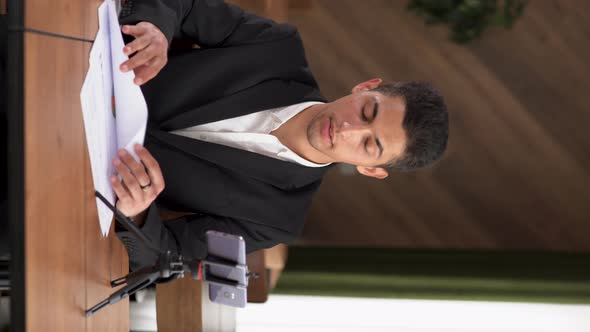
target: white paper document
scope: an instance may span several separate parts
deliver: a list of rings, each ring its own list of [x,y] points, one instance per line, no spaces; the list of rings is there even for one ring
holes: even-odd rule
[[[134,75],[132,71],[124,73],[119,70],[119,66],[129,58],[123,52],[124,43],[121,35],[114,0],[105,0],[98,9],[99,29],[90,53],[89,68],[80,94],[84,124],[94,185],[95,190],[101,193],[111,204],[115,205],[116,196],[109,180],[110,176],[115,175],[117,171],[111,163],[117,156],[117,150],[124,147],[135,159],[139,160],[133,148],[136,143],[143,145],[147,123],[147,106],[140,88],[133,83]],[[101,230],[104,236],[108,235],[114,213],[96,197],[97,208]]]

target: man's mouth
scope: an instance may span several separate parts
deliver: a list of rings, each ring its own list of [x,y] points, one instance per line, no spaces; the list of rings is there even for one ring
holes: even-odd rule
[[[333,147],[333,125],[331,117],[329,120],[329,128],[328,133],[329,131],[330,142]]]

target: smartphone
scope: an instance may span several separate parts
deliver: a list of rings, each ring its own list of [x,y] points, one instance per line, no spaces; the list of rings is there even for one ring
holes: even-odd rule
[[[236,281],[242,285],[247,286],[247,271],[246,262],[245,243],[244,239],[240,236],[214,231],[208,231],[206,234],[207,238],[208,254],[207,262],[205,264],[210,274],[219,277]]]
[[[245,241],[241,236],[235,235],[214,231],[206,231],[208,251],[209,255],[220,258],[222,258],[240,265],[246,265],[246,258]]]
[[[236,282],[238,285],[247,286],[248,284],[248,280],[247,276],[248,270],[246,265],[236,264],[234,262],[223,260],[219,260],[214,257],[210,256],[203,263],[204,272],[205,278],[208,281],[212,276],[214,277]]]
[[[247,302],[247,286],[248,282],[247,273],[245,243],[244,239],[240,236],[214,231],[209,231],[206,233],[207,239],[208,255],[203,264],[204,280],[208,282],[209,298],[212,302],[218,303],[230,306],[244,308]]]
[[[209,281],[209,299],[213,302],[234,307],[243,308],[246,306],[247,300],[247,288],[240,285],[230,286],[223,283],[218,283],[214,281]]]

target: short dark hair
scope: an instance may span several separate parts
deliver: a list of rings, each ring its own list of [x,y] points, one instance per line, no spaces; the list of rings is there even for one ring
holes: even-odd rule
[[[407,171],[429,166],[441,157],[446,149],[448,138],[448,112],[442,96],[430,83],[411,81],[381,84],[373,90],[389,96],[399,96],[404,98],[405,104],[405,112],[402,126],[406,132],[407,143],[402,155],[381,166],[388,169]]]

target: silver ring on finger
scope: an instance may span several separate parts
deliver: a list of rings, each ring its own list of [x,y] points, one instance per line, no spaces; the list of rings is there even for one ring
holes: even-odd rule
[[[141,186],[140,184],[140,188],[145,192],[146,192],[150,189],[152,185],[151,182],[150,183],[144,186]]]

